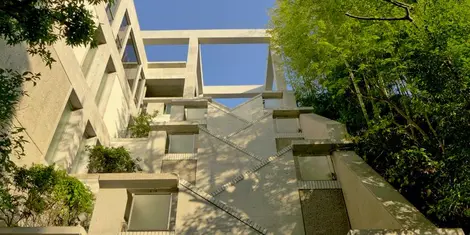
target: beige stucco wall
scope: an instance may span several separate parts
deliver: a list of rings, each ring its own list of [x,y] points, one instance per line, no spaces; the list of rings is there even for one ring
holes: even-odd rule
[[[222,192],[217,198],[237,208],[254,221],[266,228],[273,234],[304,234],[303,220],[302,215],[295,171],[295,164],[291,150],[262,168],[242,181]]]
[[[211,131],[220,135],[226,136],[238,130],[247,125],[247,122],[240,120],[217,107],[209,102],[207,114],[207,128]]]
[[[261,95],[258,96],[236,107],[232,110],[232,113],[250,122],[256,120],[261,117],[264,113],[263,112],[264,107],[263,104],[263,100],[261,96]]]
[[[352,151],[340,151],[334,152],[332,158],[338,179],[341,183],[346,204],[352,229],[374,229],[378,228],[385,229],[431,229],[436,227],[428,220],[411,204],[376,172]]]
[[[267,116],[259,121],[255,123],[250,127],[230,137],[229,139],[238,145],[261,157],[268,157],[273,155],[277,152],[276,149],[275,135],[273,125],[273,120],[272,116]]]

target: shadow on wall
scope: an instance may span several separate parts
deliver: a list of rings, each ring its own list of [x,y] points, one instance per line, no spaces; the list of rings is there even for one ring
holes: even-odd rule
[[[19,44],[15,46],[11,46],[7,45],[5,41],[0,38],[0,51],[2,56],[0,56],[0,68],[5,69],[11,69],[20,73],[20,74],[26,71],[31,71],[31,64],[30,57],[27,52],[24,44]],[[32,159],[24,159],[24,157],[21,159],[14,158],[13,160],[19,165],[28,165],[32,162],[37,162],[41,157],[42,153],[40,149],[34,145],[34,140],[30,139],[27,133],[29,131],[27,130],[22,134],[28,142],[24,145],[25,151],[26,156],[32,156]],[[24,91],[30,91],[35,86],[30,82],[23,84],[22,89]],[[18,119],[15,114],[15,118],[12,115],[13,121],[12,119],[13,125],[23,127],[22,123]],[[7,99],[2,96],[6,94],[0,94],[1,99],[0,104],[4,109],[7,105],[6,105]],[[16,114],[22,109],[26,109],[29,107],[23,105],[19,104],[21,105],[16,105],[16,110],[13,112]],[[6,85],[5,81],[0,81],[1,85]],[[25,98],[21,96],[20,101],[21,101]]]

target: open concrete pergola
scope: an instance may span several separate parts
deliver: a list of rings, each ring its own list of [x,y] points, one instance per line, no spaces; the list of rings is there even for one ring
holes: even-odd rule
[[[183,98],[188,98],[198,96],[217,98],[251,98],[265,91],[272,91],[274,81],[276,84],[276,88],[281,91],[286,89],[286,84],[283,71],[279,65],[279,56],[269,49],[268,54],[266,79],[264,85],[242,85],[220,86],[208,86],[204,85],[202,66],[201,44],[270,44],[270,37],[266,29],[237,29],[223,30],[176,30],[154,31],[141,31],[140,34],[145,45],[188,45],[188,56],[186,62],[177,61],[173,62],[161,62],[155,63],[149,62],[147,80],[156,79],[160,79],[185,78]]]

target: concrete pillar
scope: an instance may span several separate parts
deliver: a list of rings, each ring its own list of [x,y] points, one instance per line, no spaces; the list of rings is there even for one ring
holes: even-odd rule
[[[122,225],[124,221],[124,217],[126,209],[127,199],[127,190],[123,188],[112,189],[101,188],[98,193],[95,204],[88,234],[91,235],[118,234],[121,232]]]
[[[161,171],[162,160],[165,154],[167,135],[166,131],[150,131],[148,139],[147,147],[149,154],[145,161],[149,162],[144,162],[143,167],[143,171],[146,172],[160,173]]]
[[[198,63],[199,47],[199,43],[198,38],[190,38],[188,48],[188,54],[186,66],[185,79],[183,97],[186,98],[193,98],[195,93],[198,74],[197,75],[198,69]]]
[[[184,121],[185,119],[185,110],[184,106],[180,105],[173,105],[171,108],[170,122],[171,121],[173,122],[178,121]]]
[[[290,108],[296,108],[297,106],[295,95],[296,94],[292,91],[288,91],[284,90],[283,92],[282,105],[283,107]]]
[[[286,82],[282,65],[282,61],[279,55],[272,51],[271,52],[272,64],[273,68],[274,78],[277,90],[282,91],[280,90],[285,90],[287,89]]]

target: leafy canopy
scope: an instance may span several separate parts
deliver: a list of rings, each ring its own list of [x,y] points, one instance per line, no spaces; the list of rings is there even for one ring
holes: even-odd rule
[[[141,159],[133,159],[128,151],[123,147],[106,147],[99,145],[92,147],[87,147],[87,151],[89,152],[89,158],[88,173],[121,173],[141,171],[140,167],[138,163]]]
[[[470,98],[470,10],[470,0],[399,1],[395,0],[317,0],[313,1],[293,0],[280,0],[272,11],[271,30],[273,49],[281,55],[291,84],[301,105],[312,106],[316,113],[345,123],[356,144],[356,151],[373,167],[434,222],[443,227],[461,227],[470,232],[470,135]]]
[[[9,45],[13,45],[25,42],[29,46],[28,52],[32,54],[38,54],[46,63],[49,67],[55,61],[47,47],[64,38],[67,45],[74,46],[85,45],[89,43],[96,46],[96,41],[94,38],[96,28],[92,12],[87,8],[87,4],[95,5],[104,2],[115,2],[111,0],[4,0],[0,2],[0,36],[4,38]]]

